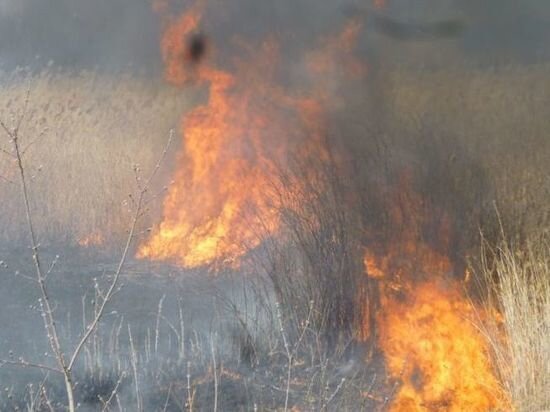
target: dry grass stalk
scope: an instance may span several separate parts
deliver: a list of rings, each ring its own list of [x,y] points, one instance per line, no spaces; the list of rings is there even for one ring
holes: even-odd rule
[[[30,88],[28,88],[21,112],[17,115],[12,114],[11,125],[0,119],[0,125],[8,139],[8,143],[11,147],[11,151],[3,150],[2,152],[13,159],[17,165],[18,177],[25,214],[33,262],[36,273],[35,281],[40,290],[39,305],[50,347],[58,364],[57,369],[43,365],[30,363],[21,358],[17,363],[7,360],[0,360],[0,364],[10,363],[25,367],[34,367],[63,374],[69,412],[74,412],[76,408],[74,392],[74,366],[89,339],[96,330],[105,312],[105,308],[111,301],[117,290],[119,280],[130,252],[130,248],[136,236],[138,222],[143,216],[148,200],[148,194],[151,182],[160,168],[161,162],[165,157],[173,136],[172,132],[161,157],[154,167],[149,177],[143,181],[139,175],[137,166],[135,169],[138,192],[136,197],[129,196],[133,203],[133,215],[123,251],[114,274],[106,290],[98,293],[101,301],[95,310],[95,314],[91,322],[87,324],[83,333],[73,350],[68,352],[62,347],[58,325],[54,315],[53,304],[46,281],[48,276],[52,272],[56,261],[46,270],[43,265],[36,228],[35,217],[31,205],[31,192],[29,184],[28,168],[25,156],[26,150],[21,141],[21,129],[27,119],[30,97]],[[41,138],[41,133],[36,138]]]
[[[550,240],[547,235],[537,239],[528,241],[525,247],[521,249],[512,247],[509,243],[503,241],[498,249],[492,251],[490,260],[485,262],[483,270],[483,278],[490,288],[490,295],[486,302],[490,310],[498,313],[497,319],[484,326],[494,354],[495,363],[505,391],[509,396],[515,410],[521,412],[550,410]]]

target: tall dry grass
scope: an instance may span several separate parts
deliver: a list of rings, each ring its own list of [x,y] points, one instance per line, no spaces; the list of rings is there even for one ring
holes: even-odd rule
[[[27,147],[25,163],[29,170],[31,188],[34,201],[33,208],[37,213],[37,225],[43,241],[47,239],[75,242],[90,235],[99,234],[108,238],[112,235],[122,236],[128,223],[127,207],[123,204],[135,182],[134,166],[138,165],[144,170],[152,170],[171,128],[178,128],[180,116],[193,101],[189,94],[169,87],[160,79],[156,80],[128,75],[102,75],[92,72],[84,71],[79,73],[45,72],[35,75],[16,74],[0,78],[0,112],[7,121],[12,114],[16,118],[24,106],[28,88],[30,93],[26,118],[20,132],[23,149]],[[23,231],[24,215],[19,206],[19,187],[15,178],[15,165],[9,156],[1,155],[0,160],[0,202],[2,206],[0,241],[13,244],[18,241]],[[9,149],[7,142],[0,142],[0,149]],[[177,151],[177,144],[171,149]]]
[[[479,176],[482,172],[487,183],[485,200],[491,203],[495,202],[507,229],[507,235],[516,237],[518,241],[523,240],[544,228],[550,227],[550,116],[550,83],[549,78],[550,64],[538,64],[529,66],[512,65],[491,70],[464,69],[415,72],[400,70],[389,72],[385,77],[384,102],[393,108],[386,127],[399,137],[405,129],[409,140],[418,140],[415,136],[415,130],[432,133],[443,146],[455,145],[456,151],[449,153],[449,169],[462,150],[480,169],[474,172]],[[486,219],[493,219],[494,205],[488,204]],[[493,236],[497,238],[500,232],[499,224],[494,218]],[[484,232],[488,235],[489,228],[485,227]]]
[[[452,185],[464,193],[485,179],[488,185],[475,189],[484,193],[484,201],[496,201],[504,219],[516,225],[511,232],[531,232],[550,223],[550,138],[550,90],[547,79],[548,65],[536,65],[531,67],[512,66],[498,71],[468,69],[419,72],[402,69],[381,70],[369,77],[368,93],[361,93],[346,112],[343,124],[338,124],[338,135],[358,134],[352,151],[401,163],[400,152],[431,150],[439,157],[440,168],[454,179]],[[91,72],[69,73],[54,71],[29,76],[20,74],[0,74],[0,111],[6,115],[23,107],[27,86],[31,87],[28,117],[21,131],[22,139],[30,143],[45,130],[44,136],[30,146],[27,155],[28,164],[32,166],[34,207],[44,218],[36,222],[43,237],[74,241],[94,233],[121,234],[127,226],[125,207],[121,202],[134,182],[133,165],[138,163],[145,170],[151,170],[170,127],[177,128],[182,114],[198,100],[190,94],[168,86],[160,80],[124,74],[110,75]],[[23,217],[16,200],[17,186],[9,182],[14,169],[8,157],[0,156],[0,200],[2,207],[0,241],[12,243],[20,236]],[[476,169],[469,168],[461,159],[476,165]],[[375,142],[365,134],[380,138]],[[441,173],[428,171],[433,177]],[[164,175],[163,185],[170,180]],[[370,164],[365,173],[371,174]],[[421,162],[427,157],[419,154]]]
[[[495,364],[504,389],[509,396],[515,410],[522,412],[543,411],[550,410],[550,239],[547,235],[535,240],[531,240],[521,249],[515,248],[505,241],[498,248],[490,253],[491,259],[484,264],[483,279],[489,287],[489,296],[485,302],[491,313],[498,313],[497,319],[488,322],[484,325],[494,356]]]
[[[480,203],[487,202],[491,212],[495,201],[513,234],[521,233],[522,253],[503,245],[484,268],[493,292],[491,303],[502,312],[505,340],[491,339],[505,388],[520,411],[548,410],[549,364],[549,241],[524,241],[548,230],[550,219],[550,138],[550,89],[546,87],[548,67],[514,68],[499,72],[480,71],[415,73],[396,70],[379,77],[383,108],[371,108],[380,123],[382,150],[372,153],[385,161],[387,155],[399,166],[405,157],[396,148],[404,152],[416,147],[419,153],[412,163],[437,159],[439,163],[418,166],[424,170],[425,180],[421,186],[431,196],[440,196],[445,203],[474,204],[477,198],[470,198],[473,186],[479,184]],[[42,139],[29,147],[27,161],[31,171],[33,197],[39,231],[43,237],[54,237],[75,241],[94,232],[115,237],[127,228],[126,208],[122,201],[134,185],[133,165],[138,163],[147,171],[152,168],[168,130],[177,126],[181,115],[194,101],[187,96],[158,82],[126,75],[112,76],[84,73],[42,73],[32,78],[29,114],[21,133],[29,145],[42,133]],[[294,240],[301,247],[291,251],[295,259],[276,260],[289,266],[282,281],[292,297],[302,301],[301,316],[296,316],[298,335],[302,335],[299,322],[308,316],[310,300],[322,304],[318,323],[333,326],[345,324],[354,308],[348,308],[349,291],[337,289],[341,272],[353,277],[355,258],[345,246],[356,241],[349,236],[355,221],[341,212],[336,196],[327,191],[318,194],[310,206],[313,212],[322,211],[327,224],[319,230],[310,225],[305,216],[286,216],[287,227],[302,230],[294,232]],[[0,229],[0,242],[14,242],[20,234],[24,217],[18,205],[18,186],[10,183],[13,166],[5,156],[0,161]],[[23,107],[28,80],[22,77],[0,82],[0,112],[9,113]],[[359,107],[364,111],[381,102],[366,96],[371,102]],[[297,287],[293,275],[302,270],[304,282]],[[319,256],[329,258],[329,263],[315,260]],[[433,137],[425,138],[427,129]],[[373,171],[367,166],[365,174]]]

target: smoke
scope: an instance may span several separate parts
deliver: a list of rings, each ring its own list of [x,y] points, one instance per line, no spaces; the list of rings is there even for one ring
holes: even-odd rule
[[[404,27],[412,28],[417,34],[395,40],[400,44],[409,37],[436,40],[436,36],[422,35],[424,24],[429,35],[431,23],[452,20],[463,28],[455,40],[458,49],[475,61],[493,63],[512,59],[524,61],[547,59],[550,55],[546,40],[550,32],[550,5],[542,0],[527,0],[520,3],[512,0],[471,1],[467,0],[427,1],[390,0],[383,11],[365,7],[371,3],[346,0],[330,1],[299,0],[295,1],[259,2],[251,0],[226,1],[215,0],[208,2],[206,28],[217,37],[219,48],[226,51],[235,37],[254,38],[277,35],[286,40],[285,47],[291,49],[311,43],[330,27],[334,27],[352,14],[366,21],[362,50],[367,54],[387,45],[379,42],[386,34],[375,21],[381,17]],[[60,66],[71,68],[93,68],[142,71],[158,73],[161,65],[158,48],[161,26],[158,17],[152,12],[150,0],[98,0],[93,2],[84,0],[1,0],[0,5],[0,65],[5,71],[19,66],[42,67],[51,61]],[[182,9],[188,6],[188,2],[174,1],[172,7]],[[435,46],[434,53],[449,47],[443,42]]]
[[[14,18],[18,16],[23,13],[25,9],[27,4],[25,0],[18,1],[8,0],[2,0],[0,3],[0,15],[3,19],[6,18]]]
[[[42,67],[52,61],[59,66],[78,69],[82,68],[125,69],[134,66],[139,70],[151,70],[158,66],[158,21],[152,12],[148,1],[117,0],[100,0],[91,2],[83,0],[42,1],[38,0],[4,0],[0,5],[0,63],[4,70],[9,70],[17,66],[27,66],[33,69]]]
[[[360,246],[378,241],[394,241],[393,232],[385,239],[378,239],[393,223],[387,208],[395,199],[382,191],[395,185],[412,168],[411,190],[423,199],[421,212],[431,219],[416,225],[422,241],[434,249],[451,249],[450,260],[459,266],[472,228],[476,228],[493,187],[482,165],[483,156],[502,141],[500,132],[513,131],[505,121],[515,121],[508,107],[523,107],[510,98],[486,109],[495,99],[481,99],[472,91],[480,86],[461,88],[460,77],[429,78],[428,82],[402,80],[401,89],[385,77],[384,64],[389,61],[405,69],[397,74],[404,77],[418,67],[428,65],[442,53],[444,58],[437,63],[452,68],[457,59],[492,64],[512,60],[526,62],[550,57],[542,43],[550,32],[544,16],[550,14],[549,4],[526,0],[520,6],[511,0],[472,0],[422,1],[388,0],[384,11],[363,6],[369,2],[342,0],[282,0],[263,3],[257,0],[208,0],[200,30],[190,45],[196,65],[211,57],[222,70],[240,70],[250,56],[261,58],[260,45],[272,38],[280,48],[282,69],[273,82],[293,98],[322,95],[327,106],[326,123],[315,122],[341,157],[342,176],[327,167],[326,177],[332,191],[321,191],[313,206],[329,213],[320,244],[301,244],[312,259],[310,274],[329,280],[321,283],[314,278],[311,283],[324,293],[341,283],[341,274],[357,273],[364,280],[363,266],[357,265]],[[84,69],[148,73],[150,78],[161,79],[163,66],[159,45],[165,21],[152,11],[150,0],[0,0],[0,69],[9,70],[22,65],[37,71],[49,64],[72,70]],[[114,144],[119,129],[148,150],[155,145],[125,124],[142,125],[123,115],[136,114],[155,126],[151,134],[169,127],[157,127],[164,115],[172,125],[180,110],[164,103],[177,100],[172,94],[160,94],[157,100],[141,95],[115,106],[121,111],[107,110],[117,120],[100,132],[110,137],[105,146],[121,167]],[[136,341],[152,346],[148,326],[154,331],[157,303],[174,285],[160,285],[156,291],[148,269],[144,290],[125,288],[116,307],[121,314],[131,313],[130,323],[139,325],[143,318],[151,322],[135,333]],[[315,62],[315,55],[307,54],[327,44],[351,20],[358,22],[358,39],[352,51],[333,42],[327,69],[311,73],[308,57]],[[83,267],[76,256],[62,275],[73,276],[75,271],[85,271],[86,279],[75,278],[75,285],[58,285],[60,303],[69,295],[72,313],[79,313],[82,293],[94,294],[92,289],[82,290],[81,284],[102,271]],[[195,312],[197,327],[206,337],[212,330],[213,303],[203,300],[207,293],[193,297],[191,293],[184,299]],[[340,314],[358,313],[348,297],[356,290],[350,286],[339,295],[343,311],[338,313],[328,306],[328,327],[333,328],[351,319]],[[293,136],[287,120],[280,129],[267,121],[263,152],[273,154],[279,141]],[[11,309],[22,304],[30,307],[37,297],[4,282],[3,296]],[[1,343],[6,348],[17,347],[19,341],[32,341],[40,327],[33,324],[31,328],[17,328],[18,333]],[[112,97],[93,85],[82,94],[98,101],[103,111]],[[236,326],[229,336],[239,343],[241,355],[249,350],[249,336]],[[181,339],[184,334],[173,327],[183,320],[174,318],[164,329],[169,339]],[[448,242],[441,246],[438,237],[448,214],[451,219]],[[228,145],[228,157],[248,156],[250,148]],[[40,353],[47,346],[41,331],[38,343],[29,344],[28,353]],[[271,88],[251,98],[268,108]],[[270,62],[261,61],[258,69],[243,70],[254,80]],[[80,116],[92,110],[78,110],[78,129],[72,139],[87,129]],[[367,75],[347,80],[348,73],[362,67],[364,61]],[[79,209],[68,207],[70,223],[85,214]],[[82,208],[95,216],[104,208],[94,203]],[[196,345],[207,349],[204,364],[209,366],[210,344],[197,340]],[[186,9],[190,2],[172,1],[173,12]],[[60,168],[63,178],[72,173],[65,156]],[[343,236],[339,246],[353,245],[334,251],[335,233]],[[348,231],[354,225],[371,231],[365,235]],[[75,191],[76,183],[60,180],[63,190],[68,187]],[[124,153],[132,152],[134,146],[123,142],[120,150]],[[12,314],[2,315],[3,325],[14,323]],[[74,97],[60,95],[72,111]],[[192,199],[194,210],[205,210],[205,204]],[[474,139],[477,132],[490,140],[488,144]],[[174,304],[165,312],[186,313]],[[537,101],[528,93],[528,112]],[[135,305],[135,296],[146,296],[146,302]],[[59,197],[49,181],[48,195]],[[479,117],[475,110],[477,102],[485,110]],[[493,123],[485,128],[484,120],[493,114]],[[307,300],[299,296],[302,306],[308,313]],[[76,87],[69,84],[67,95],[74,94]],[[227,294],[231,288],[226,284],[218,285]],[[314,255],[326,245],[330,252]],[[328,293],[326,301],[332,305],[334,294]],[[491,78],[483,92],[492,91]],[[462,143],[461,137],[473,135],[472,139]],[[339,215],[350,204],[350,214]],[[113,175],[110,164],[102,169]],[[53,116],[57,128],[64,124]],[[177,373],[187,373],[180,363]],[[109,224],[109,232],[116,232],[115,225]],[[108,191],[100,183],[101,196]],[[240,179],[239,186],[252,189]],[[277,119],[288,111],[278,110]],[[516,90],[506,84],[501,90]],[[457,56],[455,60],[444,60],[449,55]],[[89,170],[79,164],[75,170]],[[524,117],[515,123],[524,126]],[[245,123],[246,131],[254,125]]]

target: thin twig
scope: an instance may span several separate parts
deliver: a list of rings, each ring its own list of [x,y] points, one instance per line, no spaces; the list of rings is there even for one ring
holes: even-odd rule
[[[26,368],[34,368],[56,373],[63,374],[63,370],[59,369],[38,363],[28,362],[24,360],[18,361],[14,361],[2,359],[0,361],[0,368],[5,365],[16,366]]]
[[[47,394],[46,389],[43,385],[42,390],[42,396],[50,412],[55,412],[55,410]]]
[[[118,393],[118,389],[123,379],[126,375],[124,371],[119,378],[114,388],[109,397],[105,402],[102,409],[102,412],[106,412],[107,411],[110,404],[113,399],[117,394]]]
[[[155,335],[155,354],[158,354],[159,337],[160,331],[160,322],[162,314],[162,310],[164,299],[166,298],[166,294],[164,294],[161,298],[159,302],[158,307],[156,322]]]
[[[138,412],[142,412],[142,404],[141,395],[139,387],[139,378],[137,365],[138,363],[138,358],[137,353],[135,349],[130,325],[128,323],[128,329],[129,339],[131,351],[131,364],[134,376],[134,384],[136,393],[136,397],[137,407]]]
[[[215,352],[215,343],[213,338],[211,341],[211,348],[213,365],[214,383],[214,412],[217,412],[218,402],[218,379],[217,368]]]
[[[164,406],[163,411],[164,412],[166,412],[168,407],[171,395],[171,392],[173,383],[171,382],[169,386],[167,395]]]
[[[282,320],[282,316],[280,310],[278,302],[276,302],[277,317],[279,321],[280,327],[280,331],[282,336],[288,364],[287,365],[287,378],[285,396],[285,405],[284,410],[285,412],[288,410],[288,406],[290,389],[291,374],[292,370],[293,354],[289,347],[284,328]]]
[[[133,242],[136,229],[143,203],[147,190],[153,178],[159,169],[162,162],[168,152],[168,148],[173,138],[173,131],[171,131],[168,141],[163,151],[159,160],[150,175],[145,185],[141,188],[137,202],[129,233],[127,237],[125,247],[120,259],[112,281],[93,320],[88,326],[84,335],[76,346],[67,368],[71,370],[79,355],[85,343],[96,328],[104,313],[107,305],[112,298],[114,293],[128,256],[132,242]]]
[[[346,381],[346,379],[345,377],[341,379],[341,381],[335,390],[326,402],[323,409],[325,409],[327,408],[329,403],[333,400],[342,387]]]
[[[193,398],[191,388],[191,382],[190,367],[190,363],[188,360],[187,365],[187,372],[186,376],[187,380],[187,400],[188,412],[192,412],[193,408]]]
[[[31,411],[34,411],[36,403],[41,395],[44,388],[45,383],[47,380],[49,376],[49,372],[47,372],[44,377],[40,384],[36,394],[32,400],[31,398]]]

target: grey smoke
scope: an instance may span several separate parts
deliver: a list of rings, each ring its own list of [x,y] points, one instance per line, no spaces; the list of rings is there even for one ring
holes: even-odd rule
[[[352,14],[366,20],[367,24],[363,36],[364,50],[377,48],[375,16],[389,24],[396,24],[414,28],[437,22],[455,22],[442,28],[457,32],[459,48],[475,61],[492,63],[506,60],[533,61],[547,60],[550,56],[547,40],[550,36],[550,3],[543,0],[484,0],[387,0],[387,10],[377,12],[369,8],[371,2],[352,0],[286,0],[278,1],[234,0],[230,1],[210,0],[204,26],[214,35],[214,42],[225,42],[221,48],[225,49],[235,35],[258,38],[273,34],[290,38],[296,45],[311,44],[313,39],[332,29]],[[151,10],[150,0],[0,0],[0,69],[9,70],[17,66],[42,67],[52,60],[56,65],[71,68],[91,68],[148,71],[159,71],[161,67],[158,45],[161,29],[159,18]],[[184,9],[190,1],[173,1],[174,9]]]

